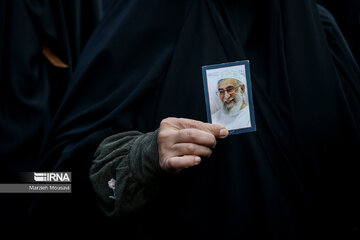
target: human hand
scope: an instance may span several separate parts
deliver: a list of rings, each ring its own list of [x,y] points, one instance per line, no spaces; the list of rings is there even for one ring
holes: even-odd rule
[[[211,148],[216,147],[216,138],[224,138],[228,136],[228,130],[224,127],[220,125],[206,123],[190,119],[180,118],[165,118],[160,124],[157,141],[158,145],[159,159],[160,166],[164,171],[173,172],[199,164],[201,160],[201,156],[210,156],[212,152]]]

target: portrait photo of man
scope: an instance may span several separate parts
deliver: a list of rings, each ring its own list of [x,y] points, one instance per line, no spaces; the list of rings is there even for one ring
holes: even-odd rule
[[[208,117],[210,122],[216,124],[220,124],[226,127],[230,132],[235,133],[250,131],[255,129],[255,124],[252,123],[252,118],[250,105],[253,102],[249,100],[249,86],[248,82],[249,74],[247,74],[246,65],[247,61],[241,64],[237,62],[228,64],[215,65],[206,67],[204,75],[206,80],[206,88],[208,100],[207,102],[208,108]]]
[[[237,129],[249,127],[251,126],[250,117],[249,107],[244,98],[245,88],[245,84],[241,83],[240,80],[233,78],[226,78],[218,80],[218,90],[216,93],[220,99],[222,103],[222,107],[216,112],[212,116],[212,122],[221,124],[225,125],[229,129]]]

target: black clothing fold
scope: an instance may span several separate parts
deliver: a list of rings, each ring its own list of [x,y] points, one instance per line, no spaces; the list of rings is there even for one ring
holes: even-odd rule
[[[53,123],[53,127],[43,155],[41,169],[47,171],[73,171],[73,194],[57,197],[41,195],[34,207],[34,212],[42,216],[48,203],[61,202],[59,213],[70,214],[76,209],[75,219],[97,219],[95,201],[87,175],[97,146],[104,138],[116,133],[135,130],[145,133],[155,131],[164,117],[182,117],[206,121],[206,111],[200,66],[248,59],[250,62],[257,131],[228,137],[219,141],[211,156],[196,167],[182,171],[178,176],[165,176],[160,186],[159,196],[137,212],[120,220],[136,227],[139,239],[160,239],[170,236],[174,239],[310,239],[313,234],[351,236],[359,212],[356,185],[359,167],[357,149],[360,143],[359,121],[360,117],[360,71],[351,54],[343,44],[343,36],[312,0],[287,1],[283,0],[255,1],[224,0],[172,1],[160,0],[154,1],[135,0],[116,2],[95,31],[79,60],[75,74]],[[159,221],[153,221],[155,215]]]
[[[21,172],[35,172],[41,147],[50,128],[50,123],[58,108],[68,85],[80,54],[86,42],[90,37],[101,16],[100,0],[83,1],[79,0],[56,0],[52,1],[36,0],[25,0],[21,1],[1,0],[0,5],[1,18],[0,23],[0,160],[1,167],[0,172],[0,182],[11,183],[17,183]],[[30,196],[25,194],[20,197],[5,193],[1,198],[14,207],[3,204],[5,210],[1,214],[4,219],[17,218],[22,219],[26,212],[24,205],[25,200]],[[61,67],[53,65],[49,58],[63,62]]]

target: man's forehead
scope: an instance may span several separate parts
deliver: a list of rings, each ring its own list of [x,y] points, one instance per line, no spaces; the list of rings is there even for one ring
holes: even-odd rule
[[[225,78],[227,79],[223,79],[218,85],[220,87],[235,86],[237,86],[237,80],[233,78]]]

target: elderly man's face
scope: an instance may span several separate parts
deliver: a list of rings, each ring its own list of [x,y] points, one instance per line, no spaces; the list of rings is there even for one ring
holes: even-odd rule
[[[222,81],[218,84],[218,89],[221,101],[223,102],[225,108],[230,109],[233,107],[238,100],[239,98],[237,97],[238,91],[240,86],[238,86],[236,80],[230,78]]]

